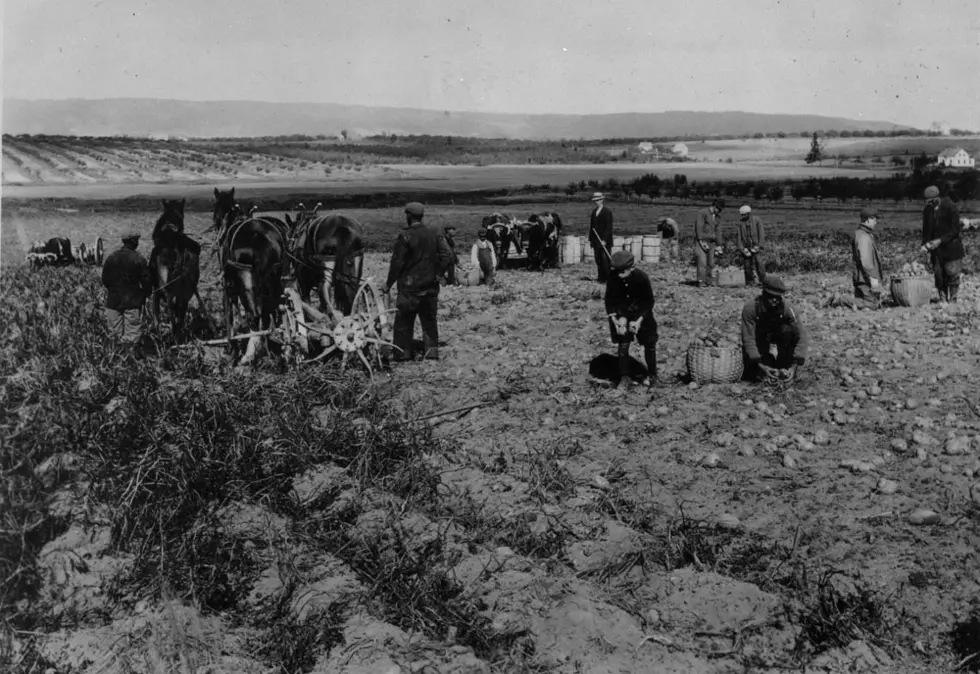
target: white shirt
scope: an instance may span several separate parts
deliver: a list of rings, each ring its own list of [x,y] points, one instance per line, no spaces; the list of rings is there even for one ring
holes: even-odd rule
[[[489,240],[479,241],[473,244],[471,251],[471,262],[474,267],[479,267],[478,250],[482,248],[484,249],[489,248],[493,267],[496,268],[497,263],[494,246]]]

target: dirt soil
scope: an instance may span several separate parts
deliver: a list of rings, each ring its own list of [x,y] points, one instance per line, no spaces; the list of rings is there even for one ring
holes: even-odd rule
[[[690,270],[674,264],[645,265],[654,283],[659,334],[659,386],[618,391],[588,377],[588,363],[597,353],[611,353],[600,288],[588,263],[546,272],[503,271],[496,287],[444,288],[440,300],[441,360],[401,364],[377,383],[398,391],[399,413],[408,420],[475,403],[481,407],[428,420],[450,451],[432,453],[447,514],[444,523],[406,512],[401,524],[419,544],[437,528],[473,529],[480,520],[523,531],[520,549],[490,537],[477,547],[445,534],[460,556],[453,573],[499,633],[511,634],[538,672],[937,672],[956,665],[947,636],[980,591],[980,421],[976,383],[980,361],[980,284],[967,277],[958,304],[861,312],[823,307],[832,292],[847,292],[846,279],[822,275],[787,276],[792,299],[812,337],[813,351],[797,383],[788,390],[743,383],[697,387],[684,380],[686,348],[692,337],[714,326],[736,335],[741,307],[758,289],[692,287]],[[316,663],[316,672],[488,672],[491,666],[451,640],[435,644],[359,613],[345,624],[346,642]],[[874,632],[881,620],[841,627],[842,640],[814,650],[801,668],[795,650],[806,637],[814,584],[828,569],[841,572],[832,582],[842,594],[863,589],[875,595],[889,628]],[[148,607],[128,622],[49,640],[46,657],[63,665],[114,661],[102,648],[80,657],[78,646],[152,630],[162,612],[187,609]],[[310,582],[323,604],[361,591],[340,562],[309,552],[318,570]],[[207,671],[262,671],[233,658],[243,649],[220,635],[219,617],[187,616],[197,640],[219,640],[228,662],[212,664]],[[87,585],[63,570],[61,538],[47,549],[52,588]],[[313,468],[296,491],[311,498],[316,489],[346,484],[336,470]],[[257,540],[281,529],[270,514],[254,513],[234,518],[256,528]],[[272,566],[253,588],[257,598],[282,590]],[[100,541],[70,530],[73,549],[97,550]],[[366,273],[383,280],[388,257],[372,255]],[[934,524],[912,524],[910,514],[923,507],[939,514]],[[366,512],[357,525],[369,531],[373,518]]]

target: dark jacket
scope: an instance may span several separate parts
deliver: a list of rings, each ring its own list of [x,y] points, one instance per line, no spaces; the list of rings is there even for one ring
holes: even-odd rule
[[[871,279],[875,279],[882,283],[883,277],[881,263],[873,233],[869,228],[862,226],[855,231],[852,241],[852,258],[854,265],[852,280],[857,294],[862,297],[869,297],[871,286]]]
[[[701,242],[718,247],[722,246],[724,242],[718,215],[712,213],[710,208],[702,210],[698,213],[694,229],[694,237],[697,242]]]
[[[965,251],[961,238],[962,225],[957,207],[950,198],[946,197],[940,200],[938,207],[927,205],[923,210],[922,241],[923,245],[935,239],[940,239],[940,246],[931,252],[943,262],[949,262],[962,259],[965,255]]]
[[[124,246],[108,256],[104,263],[102,273],[102,283],[108,290],[105,308],[121,311],[142,308],[151,287],[150,272],[145,258],[134,249]]]
[[[595,208],[592,212],[590,218],[590,230],[589,237],[594,247],[596,244],[596,235],[605,245],[607,250],[611,249],[613,242],[613,213],[605,205],[597,214]]]
[[[765,240],[765,233],[764,228],[759,217],[750,215],[747,221],[738,220],[737,241],[739,250],[757,248],[761,250],[764,248]]]
[[[797,312],[789,303],[784,301],[782,313],[767,312],[760,296],[749,300],[744,304],[742,312],[741,333],[743,351],[750,361],[759,361],[762,356],[758,345],[771,343],[771,336],[776,335],[786,329],[793,331],[798,340],[794,354],[795,358],[804,359],[808,356],[809,342],[809,334],[798,318]]]
[[[673,218],[663,218],[658,224],[657,231],[661,233],[663,239],[668,239],[676,237],[679,232],[679,225]]]
[[[444,273],[454,261],[452,252],[443,236],[435,229],[418,221],[398,234],[395,242],[386,285],[392,288],[397,282],[398,294],[413,294],[417,295],[438,294],[439,290],[438,277]]]
[[[652,315],[654,304],[654,297],[651,283],[647,273],[635,267],[626,279],[621,278],[616,272],[611,272],[606,282],[605,305],[607,315],[612,313],[617,317],[625,317],[629,322],[641,317],[648,317]]]

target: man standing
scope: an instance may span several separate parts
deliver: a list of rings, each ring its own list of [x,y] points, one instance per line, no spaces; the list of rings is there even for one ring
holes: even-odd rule
[[[630,345],[634,338],[643,346],[645,363],[650,374],[643,385],[652,386],[657,380],[657,351],[658,333],[657,324],[653,315],[654,301],[652,286],[646,273],[634,266],[634,257],[629,251],[615,251],[611,258],[611,267],[606,285],[605,306],[610,323],[610,333],[613,343],[618,344],[618,365],[619,377],[618,388],[625,389],[629,387],[630,358],[629,353]]]
[[[104,263],[102,273],[102,283],[108,290],[105,305],[105,313],[109,334],[126,345],[135,347],[141,333],[141,311],[151,287],[151,279],[149,267],[145,259],[137,250],[140,235],[133,230],[122,235],[122,247],[108,256]]]
[[[598,274],[598,283],[605,283],[609,275],[611,260],[610,256],[613,244],[613,213],[604,207],[604,195],[600,192],[595,192],[591,200],[595,205],[590,218],[590,228],[589,239],[592,245]]]
[[[478,232],[478,241],[474,243],[471,249],[471,263],[473,267],[480,270],[480,283],[490,286],[494,285],[497,262],[494,244],[487,240],[488,230],[482,227]]]
[[[400,361],[412,360],[414,356],[412,342],[416,317],[420,321],[425,351],[423,359],[438,360],[438,331],[437,320],[439,285],[438,278],[454,260],[446,240],[434,229],[422,223],[424,208],[420,202],[410,202],[405,207],[406,223],[402,231],[396,238],[386,283],[383,289],[386,294],[396,282],[398,291],[394,324],[393,342],[398,351],[393,360]]]
[[[717,197],[708,208],[701,211],[697,217],[694,230],[696,263],[697,269],[697,286],[703,286],[712,285],[715,255],[721,253],[724,241],[719,220],[720,213],[724,208],[724,201]]]
[[[458,286],[460,283],[457,274],[459,267],[458,257],[455,245],[455,240],[456,226],[449,225],[444,228],[444,238],[452,254],[452,261],[445,273],[445,277],[447,285]]]
[[[948,196],[941,199],[937,186],[929,186],[924,193],[926,204],[923,211],[922,240],[921,252],[929,253],[934,275],[935,283],[941,302],[956,302],[965,251],[961,238],[962,225],[957,207]]]
[[[661,235],[661,255],[662,259],[675,261],[679,259],[679,225],[674,219],[667,217],[661,217],[657,226],[657,230]]]
[[[788,289],[781,279],[770,274],[766,276],[760,296],[749,300],[743,305],[741,325],[741,337],[744,363],[745,367],[743,378],[752,381],[760,379],[779,379],[778,370],[786,371],[785,379],[793,379],[798,366],[804,365],[809,346],[809,335],[799,319],[796,310],[783,299]],[[777,356],[771,354],[771,346],[776,346]]]
[[[752,215],[751,208],[747,203],[739,208],[740,220],[738,224],[737,239],[738,247],[742,254],[746,285],[753,285],[757,274],[760,284],[764,282],[766,274],[761,254],[765,243],[765,234],[764,227],[759,217]]]
[[[861,210],[860,215],[861,222],[852,239],[852,256],[854,267],[852,279],[854,288],[854,308],[874,309],[879,307],[881,294],[884,290],[882,269],[874,235],[878,214],[876,209],[866,207]]]

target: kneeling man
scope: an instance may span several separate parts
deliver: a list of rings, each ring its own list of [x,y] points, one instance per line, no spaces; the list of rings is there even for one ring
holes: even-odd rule
[[[809,334],[799,319],[796,311],[784,298],[788,288],[779,277],[767,275],[763,283],[762,294],[744,304],[742,312],[741,337],[745,369],[743,377],[751,381],[762,379],[793,379],[798,366],[804,365],[809,347]],[[774,345],[777,351],[775,357],[770,352]]]

